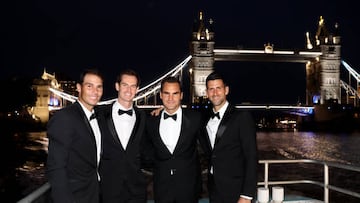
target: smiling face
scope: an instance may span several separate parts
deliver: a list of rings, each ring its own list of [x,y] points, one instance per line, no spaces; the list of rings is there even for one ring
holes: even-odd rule
[[[209,80],[207,83],[207,91],[206,89],[207,96],[213,105],[213,106],[216,112],[217,111],[224,105],[226,101],[226,97],[229,92],[229,87],[224,84],[223,80],[219,79],[214,79],[216,80]]]
[[[81,84],[77,83],[77,90],[79,94],[78,100],[91,112],[94,107],[100,100],[102,96],[103,92],[103,82],[102,78],[97,75],[89,73],[84,76],[83,82]]]
[[[115,87],[118,92],[118,102],[123,106],[126,108],[130,108],[133,102],[133,100],[138,90],[138,82],[136,77],[132,75],[128,75],[124,74],[121,78],[121,81],[115,83]]]
[[[177,111],[178,108],[180,107],[183,94],[181,91],[180,85],[176,82],[165,82],[162,87],[162,89],[160,93],[160,98],[161,98],[166,111],[171,114]]]

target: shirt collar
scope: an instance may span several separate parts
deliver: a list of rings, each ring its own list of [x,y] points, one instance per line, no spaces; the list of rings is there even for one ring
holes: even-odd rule
[[[219,112],[220,120],[222,118],[229,104],[229,103],[227,100],[224,105],[220,108],[218,112]],[[214,109],[211,110],[215,113],[218,113],[214,111]]]
[[[178,114],[177,115],[178,119],[179,117],[182,113],[182,110],[181,105],[177,110],[177,111],[171,114],[169,113],[164,109],[163,113],[162,114],[162,120],[164,117],[164,113],[166,113],[170,115]]]
[[[121,105],[117,100],[116,102],[114,102],[113,106],[113,110],[115,110],[117,112],[118,109],[127,110],[129,110],[133,108],[133,106],[129,107],[131,108],[126,108]]]
[[[90,116],[94,113],[94,109],[91,111],[89,111],[79,100],[78,102],[82,108],[87,118],[90,119]]]

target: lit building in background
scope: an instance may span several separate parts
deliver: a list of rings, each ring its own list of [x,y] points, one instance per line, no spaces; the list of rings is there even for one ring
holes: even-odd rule
[[[59,91],[64,91],[75,96],[76,96],[76,81],[57,81],[55,74],[51,74],[47,73],[45,69],[40,79],[38,78],[34,79],[33,84],[33,88],[37,94],[37,99],[35,105],[32,109],[32,113],[33,117],[40,120],[41,122],[46,123],[49,119],[49,113],[54,110],[60,109],[64,106],[68,105],[69,102],[56,95],[48,89],[51,88],[55,89]]]

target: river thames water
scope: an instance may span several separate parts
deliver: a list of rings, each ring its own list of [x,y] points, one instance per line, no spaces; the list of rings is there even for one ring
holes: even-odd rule
[[[257,140],[259,155],[259,159],[311,159],[334,162],[356,166],[360,166],[360,132],[342,133],[310,132],[301,132],[294,130],[289,131],[273,132],[258,131],[257,135]],[[11,199],[6,202],[15,202],[41,185],[46,182],[46,178],[44,174],[44,167],[47,151],[47,143],[46,132],[31,132],[24,135],[14,135],[17,136],[27,136],[22,146],[23,148],[22,153],[15,156],[8,154],[11,159],[16,159],[21,157],[23,160],[19,166],[14,170],[9,171],[11,174],[1,179],[1,187],[0,200]],[[355,179],[360,181],[360,177],[355,177]],[[350,200],[344,202],[351,202]]]

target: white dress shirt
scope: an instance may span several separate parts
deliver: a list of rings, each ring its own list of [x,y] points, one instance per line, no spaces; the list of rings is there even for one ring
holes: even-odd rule
[[[159,130],[161,139],[171,153],[173,153],[174,150],[178,141],[180,135],[182,116],[182,109],[180,106],[177,111],[173,114],[177,114],[177,117],[176,122],[174,119],[170,118],[164,119],[164,113],[166,113],[170,115],[174,115],[167,113],[164,109],[161,116]]]
[[[229,104],[227,100],[226,103],[218,110],[220,118],[219,120],[217,117],[211,118],[210,119],[207,124],[206,128],[209,136],[209,138],[212,148],[214,148],[215,140],[219,125],[227,108]],[[213,112],[216,113],[218,113],[217,112]]]
[[[124,149],[126,150],[127,145],[133,130],[136,121],[136,117],[134,109],[133,111],[132,109],[133,113],[131,116],[125,113],[121,115],[117,114],[119,109],[124,110],[129,110],[133,108],[126,109],[117,101],[113,103],[112,112],[112,117],[117,134],[120,141]]]

